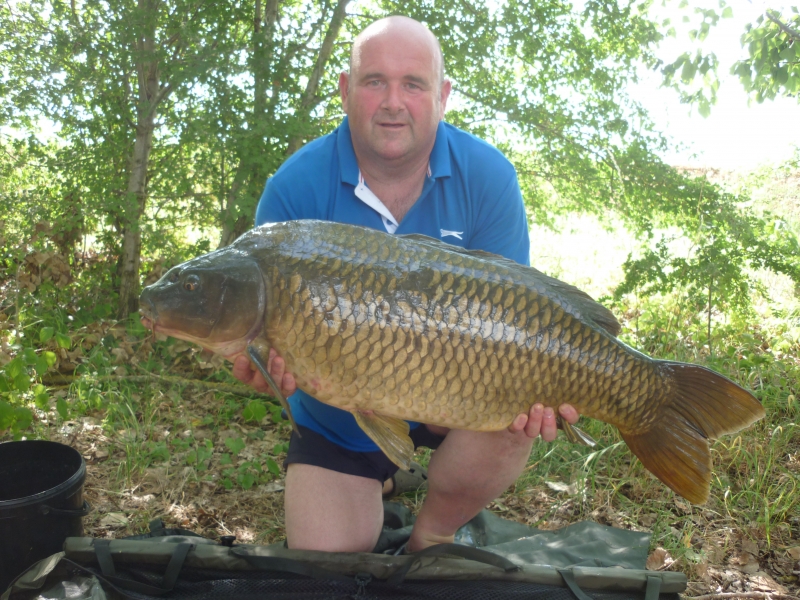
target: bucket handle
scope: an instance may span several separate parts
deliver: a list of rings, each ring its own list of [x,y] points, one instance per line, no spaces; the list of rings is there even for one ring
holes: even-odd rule
[[[43,515],[49,515],[70,518],[78,518],[87,516],[91,509],[89,504],[85,499],[81,508],[79,509],[59,509],[44,505],[39,506],[39,513]]]

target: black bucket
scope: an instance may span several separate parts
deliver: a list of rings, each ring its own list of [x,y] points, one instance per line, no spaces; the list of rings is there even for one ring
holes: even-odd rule
[[[33,440],[0,443],[0,595],[21,572],[36,562],[60,551],[66,538],[83,534],[81,519],[88,513],[89,507],[83,499],[83,486],[86,474],[86,465],[81,455],[71,447],[54,442]]]

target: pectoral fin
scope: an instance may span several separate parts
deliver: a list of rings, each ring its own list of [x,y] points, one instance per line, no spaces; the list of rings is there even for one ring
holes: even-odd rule
[[[557,414],[557,424],[559,428],[563,430],[568,441],[575,444],[585,445],[591,447],[596,446],[596,441],[591,438],[588,434],[573,426],[561,416]]]
[[[288,402],[281,392],[280,389],[267,370],[267,359],[263,356],[269,357],[269,350],[264,343],[259,344],[253,343],[247,346],[248,355],[253,363],[258,369],[271,388],[275,397],[277,398],[287,415],[293,430],[299,437],[301,435],[293,418],[290,407]]]
[[[353,414],[358,424],[364,431],[379,447],[392,462],[402,469],[409,470],[414,451],[414,445],[409,436],[410,429],[408,423],[400,419],[372,413],[364,413],[355,411]]]

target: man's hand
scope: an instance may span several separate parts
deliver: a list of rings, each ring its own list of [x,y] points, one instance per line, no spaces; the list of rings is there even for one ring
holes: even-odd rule
[[[246,356],[240,356],[234,361],[232,372],[235,377],[244,383],[250,385],[259,392],[267,394],[273,394],[271,386],[267,383],[262,375],[252,364]],[[273,380],[280,388],[281,392],[285,398],[293,394],[297,389],[295,380],[292,374],[286,371],[285,361],[280,357],[274,349],[270,349],[267,368]]]
[[[532,438],[541,435],[542,439],[549,442],[554,440],[557,435],[557,431],[556,416],[554,410],[550,407],[544,407],[541,403],[537,403],[532,406],[528,415],[522,414],[517,416],[513,422],[508,428],[510,432],[515,433],[524,430],[527,436]],[[559,413],[565,420],[571,424],[575,424],[579,418],[578,412],[570,405],[566,404],[559,405]]]

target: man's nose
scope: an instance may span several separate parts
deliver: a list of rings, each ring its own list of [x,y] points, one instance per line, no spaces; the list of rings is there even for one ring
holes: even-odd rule
[[[403,109],[404,104],[402,95],[403,91],[401,83],[396,84],[392,83],[387,86],[385,95],[382,104],[384,109],[392,113],[398,112]]]

